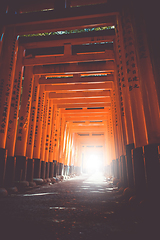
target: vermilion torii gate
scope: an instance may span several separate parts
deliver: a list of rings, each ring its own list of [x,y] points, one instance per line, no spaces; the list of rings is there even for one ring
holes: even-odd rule
[[[83,156],[87,152],[86,147],[101,148],[104,169],[112,168],[110,174],[121,181],[125,187],[135,188],[138,195],[142,194],[146,189],[150,190],[159,183],[159,144],[160,136],[158,87],[146,35],[145,24],[139,20],[141,16],[136,11],[136,19],[133,5],[121,3],[121,7],[110,1],[85,1],[84,6],[77,7],[80,1],[46,1],[39,4],[15,5],[16,9],[9,5],[4,8],[3,16],[5,20],[1,25],[0,92],[0,184],[3,193],[5,187],[10,192],[17,183],[33,185],[33,181],[45,181],[53,178],[53,176],[80,173]]]

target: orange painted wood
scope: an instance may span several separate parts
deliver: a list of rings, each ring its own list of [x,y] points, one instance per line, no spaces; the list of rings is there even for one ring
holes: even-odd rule
[[[53,101],[51,100],[49,100],[49,110],[48,114],[47,127],[46,125],[47,129],[46,134],[45,151],[45,161],[48,162],[49,162],[49,149],[50,145],[51,131],[52,125],[53,109]]]
[[[39,90],[40,86],[38,82],[39,78],[39,76],[35,76],[33,90],[32,99],[30,115],[30,120],[28,134],[27,144],[26,155],[29,159],[32,159],[33,157],[34,142],[35,136],[36,123],[37,117],[38,106]]]
[[[67,55],[67,54],[63,56],[42,56],[34,57],[30,58],[26,57],[23,59],[23,65],[26,66],[35,66],[42,65],[57,64],[74,63],[89,61],[103,61],[114,60],[113,50],[108,50],[104,53],[92,53],[77,55]]]
[[[77,90],[81,91],[98,90],[108,90],[112,89],[112,84],[111,82],[108,82],[104,83],[99,83],[91,84],[93,83],[85,84],[78,84],[78,83],[74,85],[73,84],[63,85],[46,85],[45,87],[45,91],[48,92],[58,92],[73,91],[77,91]]]
[[[49,98],[56,99],[70,99],[81,98],[88,97],[86,98],[102,97],[109,97],[110,95],[110,90],[104,90],[102,91],[97,91],[93,92],[95,91],[89,92],[85,91],[85,92],[64,93],[58,93],[50,92],[49,94]]]
[[[47,125],[49,110],[49,102],[48,93],[46,93],[44,107],[43,118],[42,133],[41,142],[41,146],[40,157],[41,161],[45,161],[48,162],[47,158],[46,160],[45,157],[45,149],[46,137],[47,129]]]
[[[26,152],[27,142],[28,133],[30,117],[31,105],[33,89],[33,84],[34,80],[33,73],[33,68],[31,67],[26,67],[25,72],[23,87],[23,91],[22,95],[21,104],[19,115],[19,119],[17,133],[15,151],[15,156],[26,156]]]
[[[61,65],[45,66],[43,67],[39,66],[35,66],[33,72],[34,74],[43,75],[47,75],[55,73],[59,74],[60,73],[76,74],[83,73],[105,73],[110,72],[108,73],[114,72],[114,63],[112,62],[96,62],[91,63],[83,64],[76,65],[78,64]]]
[[[57,106],[55,105],[53,105],[53,114],[52,119],[51,134],[50,142],[49,155],[49,161],[51,162],[56,159],[53,158],[54,146],[54,140],[56,127],[55,123],[56,125],[56,116]]]
[[[8,126],[7,136],[6,147],[8,151],[8,153],[7,151],[8,156],[14,156],[15,146],[17,130],[17,125],[19,110],[20,99],[21,93],[22,79],[23,73],[22,60],[24,53],[24,48],[20,46],[19,46],[17,58],[16,67],[15,73],[13,86],[11,103],[9,119]]]
[[[112,42],[114,40],[115,36],[113,35],[108,35],[104,36],[95,36],[89,37],[72,38],[72,36],[68,39],[62,39],[64,38],[57,40],[52,41],[48,40],[47,42],[44,38],[44,41],[39,41],[23,42],[22,40],[21,44],[24,48],[29,49],[44,48],[45,46],[50,47],[62,46],[67,43],[70,43],[72,45],[77,45],[90,43],[94,44],[95,43],[108,42]]]
[[[38,101],[38,105],[37,114],[36,123],[35,136],[34,143],[33,158],[40,159],[41,142],[42,132],[42,128],[44,112],[45,95],[44,86],[40,86]]]
[[[106,75],[108,76],[99,76],[89,77],[91,76],[87,77],[81,77],[77,75],[71,75],[74,77],[60,78],[59,78],[58,74],[57,77],[58,78],[46,79],[43,77],[39,79],[39,83],[42,84],[47,84],[45,85],[50,84],[48,85],[53,84],[58,84],[75,83],[96,82],[98,83],[103,82],[113,81],[114,80],[113,75],[109,74]]]
[[[47,32],[62,31],[80,28],[86,28],[92,26],[92,27],[107,26],[113,26],[115,23],[115,15],[118,13],[106,13],[104,14],[98,14],[82,16],[77,16],[73,17],[63,18],[53,19],[55,18],[44,20],[42,21],[41,19],[34,21],[31,24],[30,19],[27,20],[29,21],[24,24],[19,18],[19,22],[13,25],[16,25],[16,30],[19,35],[36,33],[43,32]],[[12,23],[9,25],[12,26]]]
[[[124,28],[126,31],[125,37],[127,38],[125,45],[126,44],[125,54],[127,54],[126,63],[128,60],[127,73],[127,77],[129,80],[129,90],[131,105],[131,109],[132,113],[134,134],[133,138],[134,138],[135,147],[140,147],[148,144],[148,135],[146,125],[146,121],[144,111],[144,107],[142,99],[142,94],[140,86],[139,69],[137,60],[136,53],[137,46],[135,45],[134,36],[132,31],[127,31],[127,29],[132,29],[132,24],[131,17],[127,15],[127,20],[125,16],[124,24]],[[128,39],[132,38],[131,44]],[[129,18],[130,22],[128,24],[128,20]]]
[[[11,104],[12,90],[14,78],[15,70],[17,55],[18,46],[17,43],[17,39],[15,33],[15,28],[13,27],[11,28],[6,28],[4,36],[2,50],[1,49],[0,77],[0,113],[1,111],[0,118],[0,148],[5,148],[6,142],[8,125],[10,109]]]

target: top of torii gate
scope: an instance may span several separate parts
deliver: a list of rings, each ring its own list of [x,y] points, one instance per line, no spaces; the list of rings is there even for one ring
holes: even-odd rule
[[[40,84],[45,84],[45,90],[50,92],[49,96],[58,107],[62,109],[62,114],[65,118],[73,132],[82,133],[98,133],[106,132],[107,126],[106,120],[111,109],[111,96],[113,87],[114,59],[113,45],[114,37],[114,27],[116,23],[116,17],[119,12],[119,6],[114,4],[113,1],[99,0],[66,0],[52,1],[48,0],[44,1],[28,1],[26,5],[15,0],[15,5],[8,9],[8,14],[5,15],[4,21],[6,26],[11,27],[15,27],[16,34],[19,35],[19,43],[26,50],[26,54],[23,60],[23,66],[33,66],[33,73],[41,77],[39,81]],[[16,14],[11,14],[11,12],[16,12]]]

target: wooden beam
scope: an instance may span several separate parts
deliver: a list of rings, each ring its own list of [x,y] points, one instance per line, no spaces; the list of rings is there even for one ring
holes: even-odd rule
[[[86,84],[88,83],[84,84],[76,84],[60,85],[46,85],[45,87],[45,91],[48,92],[59,92],[76,91],[83,91],[100,90],[112,90],[112,82],[107,82],[105,83],[98,83]]]
[[[37,38],[37,40],[32,37],[33,38],[20,38],[20,45],[21,45],[26,49],[32,49],[48,47],[55,47],[62,46],[68,43],[68,44],[75,45],[88,44],[92,43],[92,44],[96,43],[107,42],[113,42],[115,38],[115,35],[109,35],[111,36],[105,35],[107,36],[99,36],[83,37],[79,36],[78,38],[70,38],[68,39],[64,38],[64,40],[62,35],[61,38],[62,39],[54,40],[46,40],[47,37],[43,38],[43,42],[42,39],[41,41],[42,37]],[[38,42],[39,38],[41,38],[40,41],[39,40]],[[72,37],[71,35],[70,37]],[[25,41],[26,39],[26,43]],[[95,34],[96,36],[96,33]]]
[[[113,81],[114,79],[112,74],[108,74],[107,76],[97,76],[91,77],[93,76],[84,77],[80,77],[78,74],[76,75],[77,74],[73,75],[73,77],[62,78],[58,78],[46,79],[43,77],[39,79],[39,84],[51,85],[56,84],[63,84],[73,83],[90,82],[104,82]],[[55,74],[54,76],[56,76]],[[64,74],[63,76],[65,76]]]
[[[83,105],[81,104],[75,103],[77,104],[68,104],[70,105],[64,104],[58,104],[57,107],[60,108],[80,108],[95,107],[111,107],[111,103],[83,103]]]
[[[38,56],[30,58],[25,57],[23,60],[22,65],[27,66],[35,66],[42,65],[57,64],[74,63],[92,61],[103,61],[114,60],[114,54],[112,50],[106,50],[105,53],[91,54],[76,55],[58,56],[47,56],[49,57]]]
[[[47,66],[34,66],[33,69],[33,74],[38,75],[47,75],[55,73],[59,74],[62,73],[71,74],[90,73],[110,72],[114,72],[114,62],[110,61],[112,62],[96,62],[90,63],[74,64],[55,65]]]
[[[107,117],[108,116],[103,115],[105,116],[93,117],[95,116],[81,116],[75,117],[77,116],[69,117],[65,116],[65,120],[69,122],[78,121],[105,121]]]
[[[89,98],[102,97],[110,97],[111,95],[110,90],[104,90],[104,91],[88,92],[82,92],[66,93],[58,93],[50,92],[49,94],[49,98],[56,99],[69,99],[72,98],[70,99],[80,98],[78,99],[83,98],[87,98],[85,97]]]
[[[83,127],[85,126],[79,127],[81,126],[76,127],[72,126],[70,130],[74,132],[102,132],[103,130],[103,133],[106,129],[105,128],[107,127],[99,127],[101,126],[97,127],[89,126]]]
[[[39,15],[35,13],[35,18],[33,19],[29,18],[29,14],[25,16],[21,16],[22,15],[16,16],[16,21],[13,17],[11,22],[8,23],[8,26],[16,26],[16,31],[18,35],[33,34],[38,33],[49,32],[62,31],[83,28],[95,27],[104,26],[111,26],[115,25],[115,17],[117,13],[113,12],[114,13],[107,13],[90,15],[80,16],[69,16],[65,18],[63,16],[59,18],[57,18],[56,14],[46,13],[42,12],[41,15],[39,12]],[[40,19],[36,19],[36,15],[38,15]],[[26,17],[27,18],[23,20],[24,17]]]
[[[53,104],[57,104],[58,105],[62,104],[64,105],[68,105],[69,108],[69,104],[81,104],[83,107],[83,104],[93,103],[91,104],[100,103],[111,103],[111,98],[109,97],[104,97],[100,98],[96,97],[98,98],[88,98],[72,99],[55,99],[53,100]]]
[[[108,114],[108,112],[109,112],[107,107],[104,107],[104,109],[96,109],[92,108],[91,110],[91,108],[87,109],[89,108],[75,109],[71,110],[61,109],[61,113],[66,115],[67,117],[67,113],[70,117],[72,115],[79,116],[77,115],[86,116],[93,114],[95,116],[99,115],[98,116],[100,115],[98,114]]]

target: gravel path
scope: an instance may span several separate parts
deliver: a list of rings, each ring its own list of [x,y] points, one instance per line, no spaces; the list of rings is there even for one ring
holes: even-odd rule
[[[5,198],[0,198],[0,239],[5,240],[23,240],[27,239],[30,240],[34,239],[39,240],[76,240],[80,239],[89,240],[93,239],[104,240],[112,240],[121,239],[125,240],[140,239],[148,239],[149,233],[146,228],[146,222],[144,218],[140,216],[134,208],[130,207],[128,203],[124,200],[112,183],[106,180],[99,172],[93,175],[84,175],[67,180],[58,183],[41,186],[33,189],[24,193],[13,194]]]

